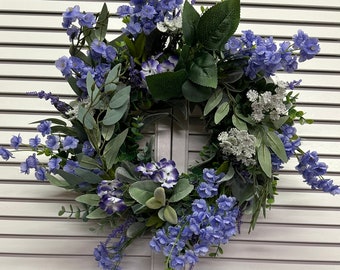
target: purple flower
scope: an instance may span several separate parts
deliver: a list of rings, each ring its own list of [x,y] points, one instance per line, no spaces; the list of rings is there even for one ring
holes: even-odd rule
[[[63,18],[63,22],[62,25],[65,29],[69,27],[70,27],[71,23],[76,21],[76,20],[80,14],[80,7],[77,5],[72,8],[70,7],[62,14]]]
[[[72,69],[72,62],[69,57],[64,56],[55,61],[55,65],[57,69],[61,71],[62,75],[66,77],[67,78],[71,76],[72,72],[71,67]]]
[[[27,162],[22,162],[20,165],[20,172],[25,174],[29,174],[30,170],[30,168],[28,166]]]
[[[26,159],[26,163],[28,167],[28,168],[32,168],[37,169],[39,162],[37,158],[36,159],[36,155],[35,153],[31,155]]]
[[[22,137],[20,135],[20,134],[17,136],[14,135],[14,137],[13,135],[10,141],[10,143],[11,147],[12,147],[17,150],[22,142]]]
[[[200,183],[196,190],[197,190],[198,194],[199,194],[200,198],[210,198],[217,195],[218,191],[217,187],[214,186],[205,182],[201,182],[203,183]]]
[[[65,166],[63,168],[64,171],[71,174],[75,174],[76,173],[75,169],[78,168],[79,168],[79,163],[76,161],[71,160],[67,160]]]
[[[13,155],[10,151],[5,148],[1,146],[0,147],[0,155],[4,160],[8,160],[8,159],[13,157]]]
[[[56,171],[56,170],[60,169],[60,163],[62,160],[62,159],[58,157],[59,158],[51,158],[48,163],[48,165],[47,163],[50,172],[55,173]]]
[[[46,169],[40,166],[40,167],[37,168],[35,174],[36,179],[40,181],[43,181],[47,179],[46,176]]]
[[[216,171],[213,169],[209,169],[205,168],[204,170],[203,168],[203,179],[207,182],[211,184],[215,184],[216,183],[224,177],[226,175],[223,173],[219,173],[221,174],[216,175]]]
[[[80,32],[80,31],[79,27],[78,27],[74,25],[73,25],[67,29],[66,32],[69,37],[70,42],[71,41],[77,38]]]
[[[108,62],[113,62],[115,59],[117,54],[117,50],[113,47],[111,46],[107,46],[107,47],[103,56]]]
[[[73,149],[77,148],[79,140],[75,138],[72,136],[66,136],[62,143],[63,147],[63,150],[68,151],[66,150]]]
[[[59,137],[57,136],[52,135],[48,135],[46,141],[45,140],[46,147],[52,150],[57,150],[59,147]]]
[[[122,198],[121,200],[122,194],[121,188],[122,184],[118,180],[106,181],[108,180],[104,180],[98,185],[97,189],[97,193],[100,198],[99,207],[109,214],[110,215],[116,212],[121,212],[125,210],[126,206],[123,200]]]
[[[41,121],[39,125],[38,124],[37,129],[40,133],[41,131],[42,136],[43,136],[47,135],[51,133],[51,126],[52,122],[51,121],[43,120],[45,121]]]
[[[30,148],[31,146],[33,149],[37,149],[41,141],[41,140],[38,136],[37,134],[34,138],[30,138],[29,141]]]
[[[95,154],[95,150],[92,145],[89,141],[85,141],[83,144],[82,151],[84,154],[90,157],[91,157]]]
[[[133,8],[131,6],[125,5],[121,5],[123,6],[119,6],[117,10],[117,14],[119,17],[123,17],[128,16],[133,14]]]
[[[233,197],[227,197],[227,196],[223,194],[216,200],[218,207],[220,210],[227,211],[231,210],[232,206],[233,208],[236,202],[236,199]]]
[[[93,13],[86,13],[84,14],[79,14],[78,16],[79,24],[80,26],[84,26],[88,28],[93,28],[96,22],[96,18]]]

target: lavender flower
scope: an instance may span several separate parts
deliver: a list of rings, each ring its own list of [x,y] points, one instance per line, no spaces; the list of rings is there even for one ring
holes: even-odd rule
[[[63,149],[64,150],[66,151],[70,149],[74,149],[77,148],[79,140],[71,136],[66,136],[64,140],[62,141]]]
[[[46,141],[45,140],[46,147],[52,150],[57,150],[59,147],[59,137],[54,135],[48,135]]]
[[[71,174],[76,174],[76,173],[75,169],[79,167],[79,163],[76,161],[71,160],[67,160],[65,166],[63,168],[64,171]]]
[[[14,137],[13,135],[10,141],[10,143],[11,147],[12,147],[17,150],[18,150],[19,147],[22,142],[22,137],[20,135],[20,134],[17,136],[14,135]]]
[[[116,212],[121,212],[125,210],[126,209],[126,205],[122,199],[122,195],[123,195],[121,190],[122,184],[118,180],[106,181],[108,180],[104,180],[98,185],[97,189],[97,193],[100,198],[99,207],[109,214],[110,215],[111,215]]]
[[[45,121],[41,121],[39,125],[38,124],[37,129],[40,133],[41,131],[42,136],[43,136],[47,135],[51,133],[51,126],[52,122],[51,121],[43,120]]]
[[[319,162],[319,158],[316,151],[311,152],[309,151],[304,153],[300,159],[299,163],[296,167],[296,169],[303,177],[305,179],[304,182],[311,186],[312,189],[318,189],[329,193],[333,195],[340,194],[340,187],[333,184],[333,180],[329,179],[322,179],[322,175],[326,174],[327,170],[327,165],[323,162]]]
[[[90,157],[94,156],[95,152],[95,150],[92,145],[89,141],[85,141],[83,144],[82,148],[82,152],[86,155]]]
[[[0,155],[4,160],[8,160],[8,159],[13,157],[13,155],[10,151],[5,148],[1,146],[0,147]]]
[[[51,158],[48,163],[47,165],[48,165],[49,170],[51,173],[55,173],[56,171],[56,170],[60,169],[60,163],[62,160],[62,159],[58,157],[56,158]]]
[[[46,170],[45,168],[40,166],[40,167],[37,168],[35,174],[36,179],[40,181],[43,181],[47,179],[46,176]]]
[[[41,142],[41,140],[38,136],[37,134],[34,138],[30,138],[29,140],[29,144],[31,148],[32,147],[35,151],[36,150]]]

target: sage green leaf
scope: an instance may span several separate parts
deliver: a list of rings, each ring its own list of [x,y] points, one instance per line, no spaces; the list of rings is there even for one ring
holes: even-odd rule
[[[187,80],[182,86],[182,91],[183,95],[188,101],[195,102],[201,102],[206,100],[210,97],[211,93],[211,88],[202,86],[194,83],[189,80]]]
[[[164,209],[166,208],[162,208],[161,209],[160,208],[158,212],[158,216],[162,221],[166,221],[164,217]]]
[[[216,4],[206,11],[202,16],[199,21],[197,28],[197,33],[198,39],[203,45],[205,47],[212,50],[221,50],[230,37],[234,34],[239,24],[240,18],[240,0],[227,0]]]
[[[236,181],[233,181],[231,186],[232,190],[232,195],[238,200],[239,204],[240,205],[246,201],[249,201],[254,195],[254,188],[253,184],[249,183],[245,183],[240,180],[241,181]]]
[[[143,205],[145,205],[147,200],[149,200],[154,195],[154,191],[158,186],[156,183],[151,180],[145,180],[143,181],[139,181],[134,183],[130,185],[129,189],[129,193],[132,198],[139,203]]]
[[[154,198],[162,204],[162,206],[164,206],[166,201],[166,196],[165,191],[163,187],[157,187],[154,192]]]
[[[80,166],[81,168],[90,169],[95,169],[100,168],[100,164],[99,166],[98,161],[82,153],[78,154],[77,153],[77,158]]]
[[[103,154],[103,155],[106,159],[106,167],[109,169],[116,163],[116,159],[118,155],[119,151],[121,147],[125,141],[126,137],[128,133],[129,129],[128,128],[126,129],[115,137],[110,141],[107,144],[104,149]]]
[[[216,111],[214,116],[214,120],[215,124],[219,124],[228,114],[230,109],[229,102],[226,101],[226,102],[221,103],[218,107]]]
[[[97,124],[90,111],[84,106],[79,106],[78,108],[78,112],[77,119],[84,125],[86,129],[90,130],[94,129],[94,128]]]
[[[261,144],[257,149],[257,157],[260,165],[262,169],[268,177],[271,177],[272,175],[272,170],[271,155],[269,150],[267,146],[263,144]]]
[[[189,180],[185,178],[181,178],[175,186],[173,190],[173,193],[171,197],[169,198],[169,202],[177,202],[181,200],[190,194],[194,188],[195,187],[191,184],[190,184]]]
[[[89,71],[87,74],[86,83],[88,95],[90,99],[91,103],[92,106],[98,104],[99,101],[101,96],[100,95],[100,91],[96,85],[96,84],[93,78],[91,73]]]
[[[151,227],[156,226],[154,227],[159,228],[163,223],[163,221],[157,216],[156,215],[149,217],[149,218],[145,224],[147,227]]]
[[[178,223],[178,219],[176,211],[169,205],[167,205],[164,209],[164,219],[168,222],[172,224],[176,224]]]
[[[88,138],[90,142],[95,148],[99,148],[101,144],[101,134],[99,129],[97,125],[91,130],[86,130],[86,133]]]
[[[111,126],[115,124],[124,116],[126,112],[129,107],[129,102],[127,101],[124,105],[118,108],[112,109],[107,109],[105,116],[102,123],[107,126]]]
[[[86,169],[80,168],[75,168],[76,175],[82,178],[84,183],[85,182],[95,184],[99,183],[103,180],[102,179],[99,175],[92,172]]]
[[[109,15],[109,12],[106,4],[105,2],[100,13],[97,20],[96,25],[95,35],[99,41],[103,41],[105,38],[107,31]]]
[[[57,187],[65,188],[66,189],[70,189],[71,187],[68,182],[67,182],[63,180],[61,180],[55,177],[48,173],[47,172],[46,176],[49,182],[53,185]]]
[[[147,200],[145,204],[146,206],[147,207],[151,209],[159,209],[163,206],[165,206],[161,203],[163,202],[158,201],[155,197],[151,197],[151,198]]]
[[[207,102],[204,109],[204,116],[205,116],[210,113],[213,109],[219,105],[222,100],[223,96],[223,92],[222,89],[217,89],[217,90],[213,92],[213,93]]]
[[[47,119],[43,119],[46,121],[49,121],[53,123],[54,124],[65,126],[68,124],[64,121],[56,118],[45,118]],[[38,120],[38,121],[31,122],[30,124],[34,124],[39,123],[43,120]]]
[[[203,51],[197,55],[193,60],[190,67],[189,74],[189,79],[193,82],[202,86],[207,87],[215,88],[217,87],[218,79],[217,66],[215,58],[209,53],[204,51]]]
[[[272,131],[269,131],[265,132],[266,136],[264,137],[265,141],[265,143],[281,160],[286,163],[288,160],[284,145],[281,140],[277,135],[277,134]]]
[[[161,100],[167,100],[173,98],[178,98],[182,96],[182,84],[187,80],[187,75],[186,70],[182,69],[174,72],[168,72],[147,76],[146,79],[148,87],[153,97],[153,98]]]
[[[70,76],[71,77],[67,78],[67,82],[68,82],[71,88],[75,93],[77,96],[81,96],[82,95],[82,91],[77,85],[77,81],[74,77]]]
[[[111,69],[107,75],[105,82],[105,84],[114,83],[118,83],[119,76],[121,69],[121,64],[119,64],[121,63],[117,64]]]
[[[115,172],[115,178],[122,182],[131,183],[133,183],[137,181],[138,179],[132,175],[123,167],[118,167]]]
[[[78,176],[64,171],[64,170],[59,169],[55,171],[57,172],[56,173],[62,177],[70,186],[74,187],[78,185],[83,182],[83,180],[82,178]]]
[[[182,20],[182,27],[185,43],[192,46],[196,43],[196,36],[197,26],[200,19],[200,15],[199,14],[192,5],[187,2],[189,1],[185,1],[183,9]]]
[[[247,130],[248,128],[247,129],[247,124],[238,117],[236,116],[238,115],[233,114],[232,117],[232,122],[235,127],[240,130]]]
[[[102,125],[101,128],[101,132],[102,136],[105,141],[109,141],[112,137],[114,133],[115,129],[115,125],[105,126],[107,125]]]
[[[96,208],[95,210],[89,213],[86,217],[88,219],[102,219],[107,217],[108,216],[106,212],[100,208]]]
[[[275,128],[278,129],[291,117],[288,116],[284,116],[280,117],[278,120],[274,120],[272,121]]]
[[[227,182],[233,179],[235,174],[235,171],[232,165],[230,163],[228,171],[223,178],[218,181],[219,184],[225,182]]]
[[[131,208],[134,214],[138,214],[145,210],[146,208],[146,206],[141,204],[135,204],[131,206]]]
[[[131,224],[127,230],[126,235],[127,237],[132,239],[137,237],[142,234],[146,227],[145,223],[141,222],[136,222],[132,224]]]
[[[114,109],[120,108],[130,100],[130,96],[131,86],[127,86],[117,91],[112,97],[109,104],[109,108]]]
[[[96,194],[84,194],[75,198],[76,201],[82,203],[92,206],[97,206],[99,205],[100,197]]]

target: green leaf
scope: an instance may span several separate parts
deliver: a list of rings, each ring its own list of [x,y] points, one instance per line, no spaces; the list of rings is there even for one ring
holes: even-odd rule
[[[112,168],[113,164],[117,163],[116,162],[116,159],[120,149],[124,142],[128,133],[129,129],[128,128],[126,129],[115,137],[110,141],[107,144],[104,149],[103,156],[106,157],[106,165],[108,169]]]
[[[286,163],[288,160],[283,142],[281,140],[277,135],[277,134],[271,131],[267,131],[266,133],[265,131],[265,138],[264,136],[265,142],[265,143],[281,160]]]
[[[84,194],[75,198],[76,201],[82,203],[92,206],[97,206],[99,205],[100,197],[96,194]]]
[[[261,144],[257,149],[257,157],[260,165],[262,169],[268,177],[271,177],[272,175],[272,170],[271,155],[269,150],[267,146],[263,144]]]
[[[67,78],[67,82],[68,82],[71,88],[75,93],[77,96],[81,96],[82,95],[82,91],[77,85],[77,81],[74,77],[70,76],[71,77]]]
[[[162,208],[161,209],[160,208],[158,212],[158,216],[162,221],[166,221],[164,217],[164,209],[166,208]]]
[[[68,124],[62,120],[55,118],[45,118],[47,119],[43,119],[46,121],[50,121],[54,124],[65,126]],[[29,124],[34,124],[39,123],[43,120],[41,120],[36,121],[32,122]]]
[[[254,189],[253,184],[249,183],[245,183],[240,180],[238,182],[237,180],[232,182],[232,195],[238,199],[239,205],[240,205],[246,201],[249,201],[254,195]]]
[[[121,107],[128,102],[129,102],[130,98],[130,96],[131,86],[127,86],[119,90],[115,93],[111,99],[109,104],[109,108],[114,109],[120,108]]]
[[[195,83],[205,87],[217,88],[218,78],[218,77],[216,61],[210,53],[203,51],[200,54],[194,58],[191,64],[189,72],[189,79]]]
[[[222,89],[217,89],[217,90],[213,92],[213,93],[207,102],[204,109],[204,116],[205,116],[210,113],[213,109],[219,105],[222,100],[223,96],[223,92]]]
[[[91,73],[89,71],[87,74],[86,83],[88,95],[90,98],[91,104],[92,106],[98,103],[100,99],[100,91],[96,85],[96,84],[93,78]]]
[[[291,117],[288,116],[283,116],[281,117],[277,120],[273,121],[275,120],[272,121],[275,128],[278,129]]]
[[[96,208],[95,210],[89,213],[86,217],[88,219],[102,219],[107,217],[108,216],[106,212],[100,208]]]
[[[230,103],[226,101],[226,102],[221,103],[217,109],[214,116],[214,120],[215,124],[218,124],[228,115],[230,107],[229,104]]]
[[[115,172],[115,178],[121,181],[121,182],[132,183],[136,182],[138,179],[129,173],[126,169],[122,167],[118,167]]]
[[[171,98],[177,98],[181,97],[182,93],[182,84],[187,80],[187,75],[186,70],[182,69],[174,72],[168,72],[147,76],[146,79],[148,87],[153,97],[153,98],[161,100],[167,100]]]
[[[200,19],[200,15],[199,14],[191,4],[187,2],[186,0],[183,8],[182,23],[183,36],[184,36],[185,43],[192,46],[196,43],[196,36],[197,26]]]
[[[107,126],[110,126],[116,124],[125,114],[129,106],[129,102],[127,101],[124,105],[118,108],[112,109],[107,109],[105,116],[102,123]]]
[[[164,206],[162,202],[158,201],[155,197],[151,197],[151,198],[147,200],[145,204],[146,206],[147,207],[151,209],[159,209]]]
[[[238,115],[233,114],[232,117],[232,122],[235,127],[240,130],[247,130],[248,128],[247,129],[247,124],[238,117],[236,116]]]
[[[105,38],[107,30],[108,24],[109,12],[106,3],[104,3],[104,4],[101,11],[96,23],[96,27],[95,34],[97,38],[99,41],[103,41]]]
[[[169,198],[169,202],[177,202],[181,200],[190,194],[194,188],[195,187],[191,184],[190,184],[188,179],[184,178],[183,178],[178,181],[178,182],[174,187],[172,196]]]
[[[102,125],[101,129],[102,137],[103,137],[105,141],[109,141],[112,137],[114,133],[115,129],[115,125],[105,126],[107,125]]]
[[[92,172],[86,169],[82,168],[75,168],[76,175],[82,178],[84,183],[85,182],[95,184],[99,183],[103,180],[102,179],[99,175]]]
[[[99,166],[98,161],[82,153],[78,154],[77,153],[77,158],[80,166],[81,168],[90,169],[95,169],[100,168],[100,164]]]
[[[154,227],[159,228],[163,223],[163,221],[157,216],[150,216],[145,225],[148,227],[151,227],[156,226]]]
[[[146,180],[142,181],[139,181],[134,183],[130,185],[129,189],[129,193],[132,198],[139,203],[143,205],[145,205],[147,200],[154,196],[154,191],[158,186],[156,183],[151,180]]]
[[[50,174],[46,174],[46,176],[49,182],[53,185],[57,187],[59,187],[67,189],[71,188],[71,187],[66,181],[62,180],[59,179],[55,177]]]
[[[107,75],[105,82],[105,91],[107,92],[116,90],[117,86],[116,83],[120,82],[119,81],[119,76],[121,68],[121,64],[118,64],[114,66]]]
[[[127,230],[126,235],[128,238],[132,238],[132,239],[137,237],[142,234],[146,227],[145,223],[140,222],[136,222],[132,224],[131,224]]]
[[[223,178],[218,181],[218,184],[225,182],[227,182],[233,179],[235,174],[235,171],[232,165],[230,163],[228,171]]]
[[[198,39],[203,45],[205,47],[212,50],[221,50],[230,37],[234,34],[239,24],[240,18],[240,0],[227,0],[216,4],[205,12],[200,19],[197,28],[197,33]]]
[[[169,205],[167,205],[164,209],[164,219],[168,222],[172,224],[176,224],[178,223],[178,219],[176,211]]]
[[[194,83],[189,80],[187,80],[182,86],[182,91],[183,95],[188,101],[195,102],[201,102],[206,100],[210,97],[211,93],[211,88],[202,86]]]
[[[164,206],[166,201],[166,196],[165,191],[163,187],[157,187],[154,192],[154,198],[162,204],[162,206]]]
[[[94,128],[97,124],[91,113],[89,111],[85,106],[79,106],[78,108],[78,112],[77,119],[84,125],[86,129],[90,130],[94,129]]]
[[[83,182],[83,180],[82,178],[78,176],[64,171],[64,170],[59,169],[55,171],[57,172],[56,173],[62,177],[65,181],[69,183],[70,186],[74,187]]]

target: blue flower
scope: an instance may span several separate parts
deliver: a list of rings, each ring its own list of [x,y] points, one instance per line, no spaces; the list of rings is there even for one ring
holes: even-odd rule
[[[46,141],[45,140],[46,147],[52,150],[55,150],[59,148],[59,137],[57,136],[52,135],[48,135]]]
[[[85,141],[83,144],[82,148],[82,152],[86,155],[90,157],[91,157],[95,154],[95,150],[92,145],[89,141]]]
[[[201,199],[202,198],[210,198],[218,194],[218,189],[214,186],[210,184],[203,182],[199,184],[199,185],[196,189]]]
[[[97,194],[100,198],[99,207],[109,214],[110,215],[116,212],[121,212],[125,210],[126,209],[126,205],[123,200],[124,199],[121,199],[123,194],[121,190],[122,184],[119,180],[114,180],[110,181],[104,180],[98,185],[97,190]]]
[[[30,147],[31,147],[36,150],[41,142],[41,140],[38,136],[37,134],[34,138],[30,138],[29,141],[29,143]]]
[[[60,169],[60,163],[62,160],[62,159],[58,157],[59,158],[51,158],[48,163],[48,165],[47,163],[50,172],[55,173],[56,171],[56,170]]]
[[[55,65],[58,70],[60,70],[64,77],[65,76],[67,78],[71,76],[72,74],[72,62],[69,57],[64,56],[55,61]]]
[[[17,150],[22,142],[22,137],[20,135],[20,134],[17,136],[14,135],[14,137],[13,135],[10,141],[10,143],[11,147],[12,147]]]
[[[79,163],[76,161],[71,160],[67,160],[65,166],[63,168],[64,171],[71,174],[75,174],[76,173],[75,169],[78,168],[79,168]]]
[[[63,150],[68,151],[66,150],[73,149],[77,148],[79,140],[75,138],[72,136],[66,136],[62,143],[63,147]]]
[[[10,151],[5,148],[1,146],[0,147],[0,155],[4,160],[8,160],[8,159],[13,157],[13,155]]]
[[[71,7],[66,10],[62,15],[63,17],[63,21],[62,25],[65,29],[69,27],[70,27],[71,23],[76,21],[78,17],[80,14],[80,7],[77,5],[72,8]]]
[[[37,167],[39,163],[38,158],[37,160],[36,155],[34,152],[33,154],[26,158],[26,163],[28,167],[28,168],[32,168],[37,169]]]
[[[51,126],[52,122],[51,121],[43,120],[45,121],[41,121],[39,125],[38,124],[37,129],[40,133],[41,131],[42,136],[43,136],[47,135],[51,133]]]
[[[96,18],[93,13],[86,13],[84,14],[79,14],[78,17],[79,22],[80,26],[84,26],[88,28],[93,28],[96,22]]]
[[[46,169],[40,166],[40,167],[37,168],[35,174],[36,179],[40,181],[43,181],[47,179],[46,176]]]
[[[205,168],[204,170],[203,168],[203,179],[207,182],[211,184],[215,184],[216,183],[224,177],[226,175],[223,173],[219,173],[221,174],[216,175],[216,170],[212,169]]]

